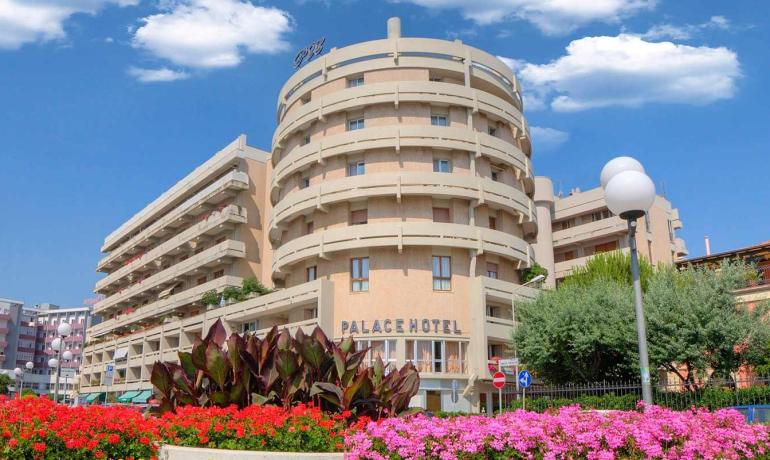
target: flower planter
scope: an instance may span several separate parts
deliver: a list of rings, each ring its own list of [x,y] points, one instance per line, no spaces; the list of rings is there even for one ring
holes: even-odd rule
[[[269,460],[292,459],[333,460],[339,460],[344,459],[344,453],[312,453],[278,452],[248,451],[200,448],[163,445],[159,451],[158,460]]]

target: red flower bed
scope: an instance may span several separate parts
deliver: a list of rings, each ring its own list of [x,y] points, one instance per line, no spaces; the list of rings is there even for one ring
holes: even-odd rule
[[[46,398],[30,397],[10,400],[0,395],[0,459],[154,459],[159,445],[165,443],[176,445],[230,449],[285,451],[292,452],[326,452],[341,451],[343,444],[346,414],[333,416],[326,415],[317,408],[299,405],[286,412],[282,408],[271,406],[253,406],[240,410],[233,406],[228,408],[208,408],[186,407],[159,417],[145,417],[137,409],[121,406],[85,406],[73,408],[57,404]],[[362,426],[369,420],[361,420],[357,426]]]

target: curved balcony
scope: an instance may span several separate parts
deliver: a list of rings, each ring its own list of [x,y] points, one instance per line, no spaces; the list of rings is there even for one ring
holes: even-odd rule
[[[340,155],[352,154],[371,149],[393,148],[398,153],[402,147],[415,147],[457,150],[463,150],[475,153],[477,157],[485,156],[498,163],[502,162],[514,168],[518,177],[523,179],[528,190],[534,190],[534,181],[530,159],[516,146],[493,136],[465,128],[456,128],[427,125],[395,125],[344,132],[294,148],[288,155],[280,160],[274,169],[271,187],[271,201],[276,204],[281,183],[286,177],[317,163],[325,163],[326,159]]]
[[[477,205],[486,204],[520,216],[520,220],[525,226],[525,233],[536,233],[537,227],[532,201],[521,191],[513,187],[489,179],[465,175],[429,172],[392,172],[347,177],[323,183],[290,193],[275,206],[268,226],[271,239],[275,242],[280,236],[280,230],[291,220],[325,206],[349,201],[354,199],[391,196],[398,200],[403,196],[431,196],[444,199],[461,198],[474,201]]]
[[[202,205],[209,204],[216,205],[230,196],[232,190],[238,191],[247,190],[249,186],[249,177],[245,172],[237,171],[231,171],[218,179],[145,228],[113,251],[107,256],[100,260],[96,269],[100,271],[124,257],[130,255],[129,250],[134,250],[138,247],[144,247],[151,244],[151,238],[161,237],[172,228],[177,228],[179,224],[185,222],[188,215],[196,216],[206,212]]]
[[[400,103],[414,102],[466,107],[472,109],[474,113],[480,111],[514,123],[525,134],[526,124],[519,109],[503,99],[483,91],[457,84],[425,81],[393,81],[395,82],[374,83],[352,88],[346,88],[310,101],[286,116],[277,127],[273,139],[273,146],[280,145],[292,131],[306,129],[313,121],[323,121],[325,116],[338,112],[347,111],[370,105],[391,103],[397,109]]]
[[[333,50],[306,65],[294,74],[284,85],[279,94],[278,104],[279,120],[282,116],[282,108],[292,105],[302,95],[332,80],[367,71],[397,68],[418,68],[442,70],[473,76],[488,82],[510,95],[517,105],[522,106],[518,83],[510,68],[497,58],[481,50],[465,45],[460,40],[452,42],[438,39],[401,37],[397,39],[384,39],[364,42]]]
[[[96,283],[95,292],[99,293],[106,288],[137,270],[141,269],[165,256],[174,255],[184,245],[205,236],[212,236],[232,228],[234,224],[246,223],[246,210],[238,206],[230,205],[219,211],[213,211],[203,219],[178,235],[163,243],[118,269]]]
[[[317,232],[294,239],[277,248],[274,253],[273,270],[274,277],[281,277],[284,268],[306,259],[314,257],[326,258],[329,253],[363,248],[394,247],[401,251],[404,246],[433,246],[459,248],[475,250],[480,254],[487,252],[512,260],[518,264],[520,268],[528,267],[532,260],[532,248],[523,240],[510,234],[495,230],[467,225],[429,222],[390,222],[384,223],[350,226]]]
[[[225,259],[245,257],[245,245],[242,241],[227,240],[166,269],[103,300],[94,305],[94,313],[98,313],[108,308],[130,300],[150,291],[169,287],[170,283],[179,282],[181,277],[188,275],[203,267],[213,266],[220,263]]]

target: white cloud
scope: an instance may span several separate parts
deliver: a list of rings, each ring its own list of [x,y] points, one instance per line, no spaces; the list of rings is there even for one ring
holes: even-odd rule
[[[202,68],[217,68],[237,66],[242,60],[245,53],[276,53],[288,48],[284,35],[292,30],[292,17],[281,9],[256,6],[247,1],[233,0],[168,0],[163,3],[163,12],[142,19],[143,25],[134,32],[132,43],[134,47],[145,50],[158,57],[183,66]]]
[[[144,83],[161,82],[167,82],[185,79],[189,78],[189,74],[182,71],[176,71],[168,68],[148,69],[146,68],[130,67],[127,72],[139,81]]]
[[[569,133],[548,127],[543,127],[531,126],[530,131],[535,151],[547,151],[552,150],[560,146],[569,140]]]
[[[719,29],[720,30],[729,30],[731,26],[729,20],[722,16],[712,16],[709,21],[699,24],[687,24],[678,26],[670,24],[661,24],[653,26],[646,32],[640,35],[644,39],[658,40],[663,39],[686,40],[690,39],[707,30]]]
[[[472,0],[393,0],[395,1],[410,2],[431,9],[458,9],[464,17],[472,20],[479,24],[490,24],[513,18],[529,21],[547,35],[563,35],[585,24],[598,21],[605,22],[616,22],[624,17],[632,15],[642,10],[652,10],[655,6],[658,0],[488,0],[484,1]]]
[[[94,14],[107,5],[112,4],[123,6],[135,5],[140,0],[39,0],[35,1],[23,0],[0,0],[0,49],[17,49],[27,43],[31,43],[62,39],[67,36],[63,25],[72,15],[79,13]]]
[[[741,75],[738,56],[727,48],[696,47],[666,42],[648,42],[637,36],[622,34],[615,37],[605,36],[587,37],[572,41],[566,48],[566,55],[543,65],[514,61],[512,67],[518,74],[526,94],[543,101],[556,111],[573,111],[612,106],[637,107],[650,103],[681,103],[701,105],[732,97],[735,91],[736,81]]]

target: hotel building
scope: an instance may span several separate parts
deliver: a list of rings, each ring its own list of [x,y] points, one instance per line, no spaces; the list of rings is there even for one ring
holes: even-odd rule
[[[595,254],[616,250],[628,252],[628,226],[626,221],[612,214],[607,207],[601,187],[582,192],[576,188],[567,196],[562,197],[554,194],[552,182],[548,177],[536,177],[535,201],[539,231],[535,251],[538,263],[548,270],[546,286],[553,286],[569,275],[574,267],[583,265]],[[649,211],[637,224],[636,241],[639,254],[653,264],[672,264],[688,255],[684,240],[677,237],[675,231],[683,227],[678,212],[665,197],[658,195]]]
[[[398,367],[412,360],[421,372],[421,388],[413,403],[434,410],[480,410],[493,404],[490,367],[498,357],[508,357],[515,302],[534,297],[537,291],[520,285],[520,273],[534,262],[533,243],[537,230],[530,138],[522,110],[521,90],[511,70],[494,56],[456,41],[402,37],[398,18],[389,19],[387,38],[329,50],[293,74],[278,94],[276,129],[269,154],[247,145],[243,135],[106,237],[98,269],[107,274],[95,287],[105,298],[93,307],[104,321],[88,330],[93,340],[84,350],[80,393],[134,395],[150,389],[149,374],[156,360],[176,360],[178,350],[188,350],[218,317],[230,330],[263,333],[274,325],[309,330],[319,324],[335,340],[351,335],[372,349],[370,354]],[[251,276],[277,291],[236,303],[206,307],[200,298],[204,292],[238,285]]]

